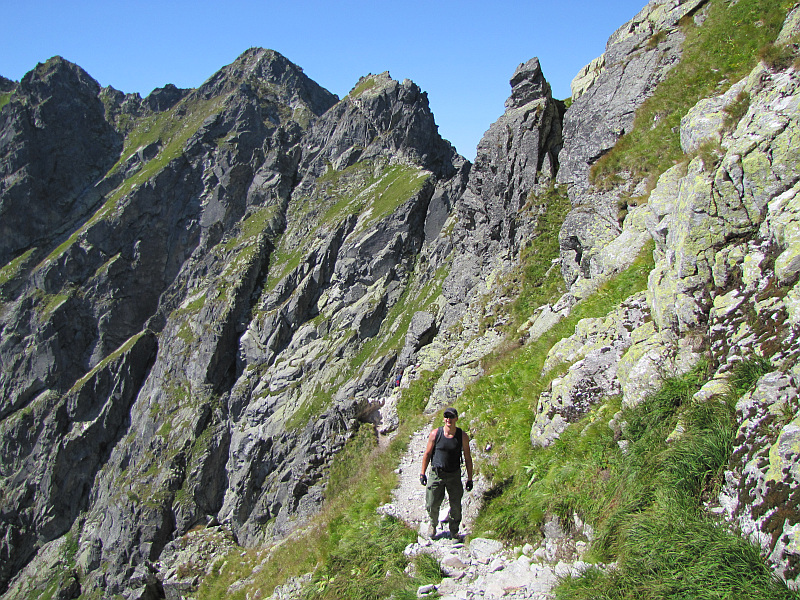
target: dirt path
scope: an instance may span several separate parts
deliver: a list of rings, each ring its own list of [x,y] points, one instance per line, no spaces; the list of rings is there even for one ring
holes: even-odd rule
[[[419,479],[422,457],[432,426],[417,431],[412,435],[407,452],[403,457],[398,468],[399,485],[392,493],[392,502],[379,508],[379,512],[396,517],[411,527],[422,532],[421,526],[427,525],[427,514],[425,508],[425,487],[420,484]],[[474,489],[470,492],[465,491],[462,503],[462,520],[460,534],[470,535],[480,507],[480,501],[487,488],[484,478],[478,474],[474,479]],[[436,536],[447,530],[447,526],[442,524],[447,519],[448,509],[446,497],[440,513],[440,527]],[[480,457],[472,441],[471,447],[476,469],[480,469],[478,463]]]
[[[498,598],[522,600],[551,600],[553,588],[561,577],[579,574],[587,565],[572,556],[565,561],[559,559],[557,547],[564,541],[546,537],[535,547],[529,544],[511,550],[497,540],[471,537],[467,543],[451,539],[445,522],[448,512],[446,499],[440,514],[440,527],[433,539],[424,534],[428,520],[425,508],[425,487],[420,484],[419,477],[422,457],[431,426],[414,433],[398,468],[399,485],[392,493],[392,501],[378,508],[380,513],[396,517],[421,533],[416,542],[407,547],[405,553],[410,557],[425,553],[434,555],[439,562],[444,577],[439,584],[420,587],[417,595],[421,598],[436,594],[443,600],[467,600],[482,598]],[[473,492],[465,492],[462,504],[462,521],[460,533],[470,536],[488,483],[478,474],[474,479]],[[471,448],[476,468],[480,469],[479,461],[484,458],[471,442]]]
[[[419,475],[423,452],[432,426],[415,432],[397,470],[399,482],[390,502],[378,508],[378,513],[394,516],[418,531],[417,541],[408,545],[403,552],[412,560],[407,571],[413,576],[414,557],[428,553],[436,558],[442,573],[442,580],[434,584],[421,586],[417,592],[418,598],[436,597],[442,600],[471,600],[486,599],[521,600],[552,600],[554,587],[562,577],[576,576],[589,566],[579,560],[572,541],[554,524],[544,526],[543,539],[512,549],[495,539],[472,537],[474,524],[487,486],[486,480],[480,475],[475,476],[473,492],[465,492],[462,504],[461,534],[468,536],[466,541],[450,538],[445,520],[447,515],[446,501],[440,516],[441,526],[433,539],[424,534],[428,520],[425,508],[425,487],[420,484]],[[310,584],[312,573],[277,588],[270,598],[274,600],[296,600],[302,596],[304,586]],[[476,468],[480,470],[480,461],[487,459],[472,442],[471,449]]]

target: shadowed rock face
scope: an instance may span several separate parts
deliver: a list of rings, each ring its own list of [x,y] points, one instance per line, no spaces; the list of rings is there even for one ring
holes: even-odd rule
[[[315,511],[322,498],[324,469],[358,425],[368,399],[388,386],[396,350],[354,372],[345,361],[382,330],[388,314],[410,284],[415,256],[436,238],[464,184],[469,166],[438,133],[424,93],[411,82],[398,83],[385,74],[340,102],[276,52],[251,49],[196,90],[161,89],[144,99],[101,88],[79,68],[57,58],[26,76],[3,111],[3,209],[30,226],[3,238],[7,267],[3,281],[0,425],[2,436],[2,589],[30,560],[47,562],[52,555],[36,549],[74,530],[82,590],[100,588],[112,593],[157,589],[148,566],[172,538],[213,517],[228,526],[239,543],[250,544],[287,532]],[[123,147],[123,133],[140,145]]]
[[[86,190],[115,163],[122,149],[123,139],[105,119],[103,105],[99,97],[100,86],[79,67],[58,57],[38,66],[24,77],[0,116],[0,215],[0,263],[4,264],[28,248],[58,233],[69,231],[74,221],[85,216],[94,200],[86,197]]]

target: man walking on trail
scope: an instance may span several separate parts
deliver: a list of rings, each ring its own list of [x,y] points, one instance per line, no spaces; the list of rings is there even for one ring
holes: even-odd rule
[[[467,473],[466,490],[470,491],[472,487],[473,464],[470,451],[468,434],[456,426],[458,415],[456,409],[450,407],[443,410],[444,426],[431,431],[423,457],[420,483],[426,486],[426,507],[430,522],[428,534],[431,538],[435,535],[438,522],[439,510],[446,491],[449,499],[450,511],[448,520],[451,537],[457,537],[462,515],[461,502],[464,488],[461,479],[461,465],[462,453]],[[430,479],[425,475],[429,462],[432,468]]]

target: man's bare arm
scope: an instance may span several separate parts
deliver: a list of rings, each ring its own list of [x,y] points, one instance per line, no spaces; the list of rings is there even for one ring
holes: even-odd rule
[[[468,434],[465,432],[463,432],[462,439],[462,449],[463,447],[464,460],[467,472],[467,479],[472,481],[473,475],[473,465],[469,443],[470,441]]]

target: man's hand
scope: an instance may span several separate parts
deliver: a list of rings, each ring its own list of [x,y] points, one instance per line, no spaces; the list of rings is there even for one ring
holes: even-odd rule
[[[419,481],[420,479],[420,484],[424,486],[427,484],[427,476],[423,473],[424,474],[420,474]]]
[[[466,491],[471,491],[473,488],[473,482],[471,479],[467,479],[465,487]]]

